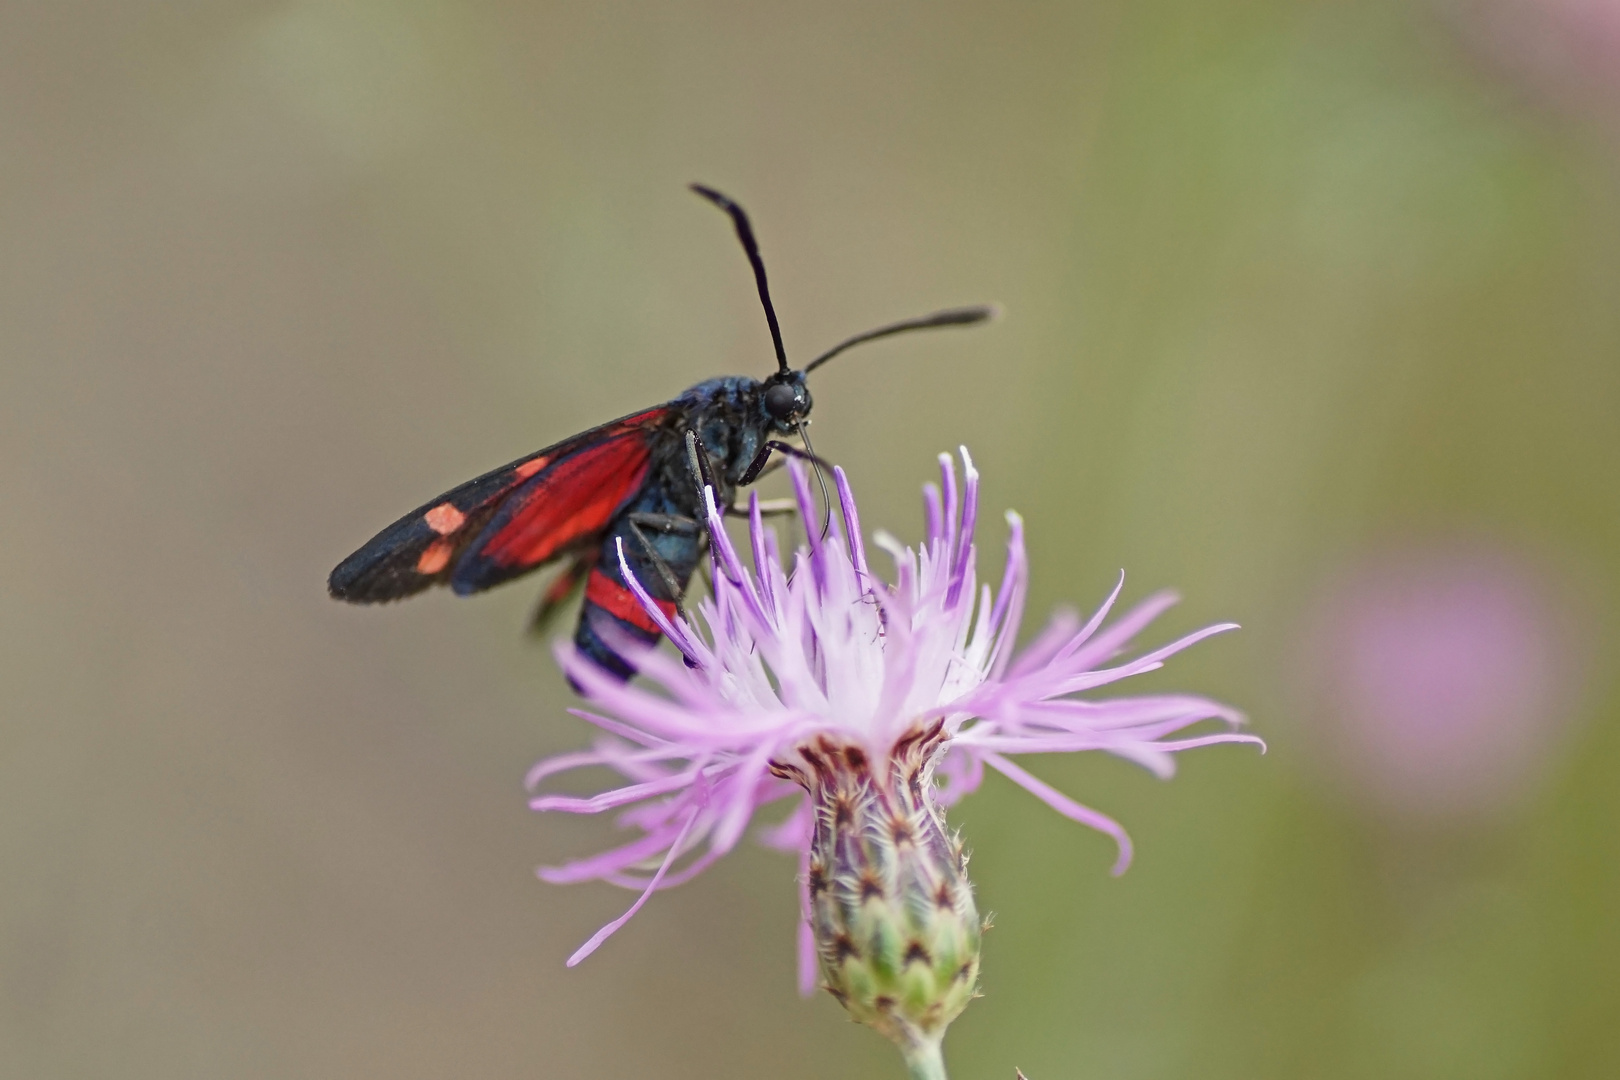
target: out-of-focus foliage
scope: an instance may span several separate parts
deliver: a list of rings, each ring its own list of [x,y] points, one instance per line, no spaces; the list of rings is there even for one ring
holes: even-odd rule
[[[990,298],[1009,310],[996,326],[875,345],[816,373],[816,447],[853,474],[869,524],[915,537],[915,492],[937,451],[967,442],[985,472],[987,505],[1023,511],[1035,561],[1032,618],[1064,600],[1091,606],[1126,567],[1130,596],[1172,583],[1187,595],[1183,626],[1234,617],[1247,629],[1187,655],[1163,681],[1244,705],[1273,752],[1205,751],[1168,785],[1117,761],[1035,763],[1043,777],[1123,820],[1137,841],[1137,865],[1114,881],[1109,845],[997,782],[959,808],[983,908],[998,913],[984,950],[984,989],[946,1044],[954,1075],[1058,1077],[1548,1078],[1619,1074],[1620,732],[1611,675],[1620,551],[1620,186],[1609,82],[1545,78],[1549,39],[1590,56],[1607,37],[1567,28],[1595,3],[926,3],[96,3],[0,7],[0,501],[9,513],[0,583],[0,868],[0,1074],[121,1077],[893,1075],[891,1048],[793,989],[793,865],[753,850],[655,902],[580,970],[561,962],[627,896],[538,884],[529,869],[597,843],[607,825],[534,818],[519,785],[531,760],[587,738],[543,647],[519,634],[533,588],[358,611],[324,598],[328,567],[401,511],[478,471],[721,372],[769,370],[768,338],[725,221],[681,189],[699,179],[735,194],[755,215],[793,356],[883,320]],[[1412,812],[1345,755],[1348,711],[1321,688],[1356,686],[1367,665],[1333,668],[1346,584],[1409,552],[1492,552],[1535,616],[1502,632],[1560,684],[1511,715],[1534,730],[1521,768],[1486,755],[1513,790],[1445,814]]]

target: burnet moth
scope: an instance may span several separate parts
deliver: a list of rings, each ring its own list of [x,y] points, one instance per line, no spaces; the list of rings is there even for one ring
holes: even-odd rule
[[[796,371],[788,364],[761,257],[748,216],[738,204],[711,188],[694,184],[691,189],[728,214],[749,260],[772,338],[778,370],[763,380],[731,375],[700,382],[671,401],[610,421],[479,476],[427,502],[386,528],[333,569],[327,584],[331,597],[356,604],[397,600],[445,583],[459,596],[476,593],[555,562],[564,568],[543,594],[535,622],[544,623],[584,581],[584,600],[574,637],[578,648],[608,672],[627,679],[635,669],[616,647],[632,641],[656,643],[661,633],[625,584],[619,551],[636,579],[668,615],[676,612],[706,543],[702,487],[712,486],[718,505],[734,513],[737,490],[758,478],[776,452],[815,460],[804,433],[813,402],[805,381],[810,372],[854,345],[913,330],[976,324],[995,314],[992,306],[954,308],[876,328],[845,340]],[[782,441],[796,435],[806,448]]]

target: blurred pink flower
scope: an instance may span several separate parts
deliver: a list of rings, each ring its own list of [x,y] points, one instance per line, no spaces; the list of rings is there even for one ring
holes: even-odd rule
[[[1308,641],[1312,721],[1322,722],[1325,747],[1342,776],[1365,795],[1395,812],[1426,817],[1456,817],[1491,811],[1514,800],[1534,778],[1564,718],[1577,665],[1571,661],[1567,627],[1541,577],[1520,559],[1473,544],[1385,554],[1346,574],[1316,610]]]
[[[1595,117],[1620,135],[1620,0],[1444,0],[1443,5],[1468,43],[1485,58],[1538,95],[1573,112]]]
[[[876,801],[913,806],[920,835],[946,864],[953,849],[939,809],[977,787],[987,764],[1073,820],[1106,832],[1118,843],[1117,874],[1130,862],[1130,844],[1120,825],[1036,779],[1005,755],[1102,750],[1170,776],[1173,752],[1217,743],[1261,741],[1229,730],[1178,738],[1170,736],[1205,720],[1238,726],[1240,714],[1207,698],[1180,694],[1084,699],[1075,696],[1160,667],[1168,656],[1233,625],[1211,626],[1130,660],[1114,663],[1135,635],[1176,600],[1170,594],[1155,595],[1103,628],[1120,586],[1086,623],[1062,612],[1015,659],[1013,649],[1026,594],[1027,570],[1020,519],[1012,514],[1005,573],[997,593],[974,580],[978,477],[964,449],[965,483],[959,492],[954,464],[942,454],[942,486],[926,485],[926,539],[915,551],[879,532],[874,539],[896,562],[896,581],[889,585],[869,569],[854,499],[841,469],[834,472],[845,531],[822,540],[812,533],[785,571],[774,531],[762,524],[757,499],[751,503],[751,569],[733,545],[708,494],[715,585],[692,621],[669,620],[625,572],[647,611],[686,658],[685,664],[652,651],[637,657],[637,667],[660,691],[607,678],[566,642],[557,645],[559,663],[584,690],[592,708],[575,711],[605,733],[594,749],[541,761],[528,776],[531,789],[567,770],[606,766],[629,781],[588,797],[546,793],[533,798],[532,808],[590,814],[616,810],[637,838],[608,852],[539,873],[548,882],[605,881],[640,891],[639,900],[574,953],[569,965],[582,961],[657,891],[689,880],[735,846],[760,806],[791,800],[790,815],[762,837],[768,844],[800,853],[802,875],[810,872],[813,801],[831,772],[855,770]],[[791,470],[803,521],[815,521],[806,477]],[[814,961],[808,930],[801,935],[801,973],[808,978]]]

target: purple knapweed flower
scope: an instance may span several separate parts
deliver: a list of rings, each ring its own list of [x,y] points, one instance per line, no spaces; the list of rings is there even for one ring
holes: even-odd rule
[[[1534,785],[1565,727],[1582,682],[1577,613],[1566,610],[1548,567],[1512,549],[1476,540],[1450,540],[1374,551],[1340,574],[1310,612],[1299,665],[1323,762],[1353,794],[1400,819],[1439,822],[1485,817],[1513,805]]]
[[[1620,5],[1613,0],[1480,0],[1465,4],[1442,4],[1442,9],[1459,31],[1464,42],[1492,67],[1547,104],[1594,122],[1612,136],[1620,133]]]
[[[557,773],[605,765],[628,782],[590,797],[540,794],[533,808],[583,813],[622,810],[621,823],[640,834],[628,845],[539,874],[552,883],[603,880],[642,892],[627,912],[600,930],[568,960],[575,965],[635,914],[653,892],[689,880],[736,845],[760,807],[782,800],[793,804],[785,820],[766,831],[764,842],[799,853],[802,881],[801,981],[807,991],[815,971],[852,1014],[895,1039],[916,1069],[937,1058],[942,1032],[976,990],[980,927],[958,838],[946,832],[941,808],[976,788],[989,765],[1067,816],[1114,837],[1121,873],[1132,855],[1122,827],[1025,772],[1009,755],[1101,749],[1170,776],[1173,752],[1223,742],[1260,742],[1229,730],[1173,737],[1203,720],[1238,726],[1240,714],[1199,696],[1076,697],[1161,666],[1167,657],[1232,625],[1212,626],[1132,659],[1117,660],[1132,638],[1176,599],[1160,593],[1104,627],[1121,586],[1086,623],[1063,612],[1018,655],[1013,648],[1028,585],[1021,519],[1012,513],[1003,583],[995,593],[974,578],[978,477],[964,448],[965,481],[959,492],[951,457],[942,454],[942,486],[925,486],[926,539],[914,550],[879,532],[873,539],[896,563],[892,584],[870,570],[856,505],[842,470],[834,470],[844,535],[810,536],[784,570],[774,531],[763,524],[757,497],[750,500],[751,566],[745,564],[708,492],[714,587],[691,620],[667,618],[624,567],[626,579],[686,661],[647,651],[636,660],[651,687],[622,684],[599,671],[568,642],[556,646],[560,663],[592,704],[575,712],[605,733],[593,750],[543,760],[528,776],[531,789]],[[802,520],[814,521],[806,476],[791,468]]]

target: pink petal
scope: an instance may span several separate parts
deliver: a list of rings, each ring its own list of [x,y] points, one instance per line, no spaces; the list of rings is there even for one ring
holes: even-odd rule
[[[1066,816],[1112,837],[1117,845],[1118,857],[1110,872],[1115,876],[1123,874],[1132,860],[1132,846],[1128,836],[1119,824],[1100,812],[1084,806],[1064,795],[998,754],[988,753],[982,756],[987,763]]]
[[[1169,591],[1157,593],[1136,606],[1082,650],[1100,618],[1118,595],[1117,587],[1108,603],[1071,644],[1061,651],[1057,659],[1068,661],[1070,669],[1086,669],[1111,658],[1139,632],[1166,610],[1179,601],[1178,595]]]
[[[566,966],[571,967],[575,966],[597,949],[601,944],[634,916],[657,888],[682,845],[687,832],[700,813],[701,807],[693,810],[681,832],[672,845],[661,866],[645,890],[625,913],[600,929],[567,960]]]

